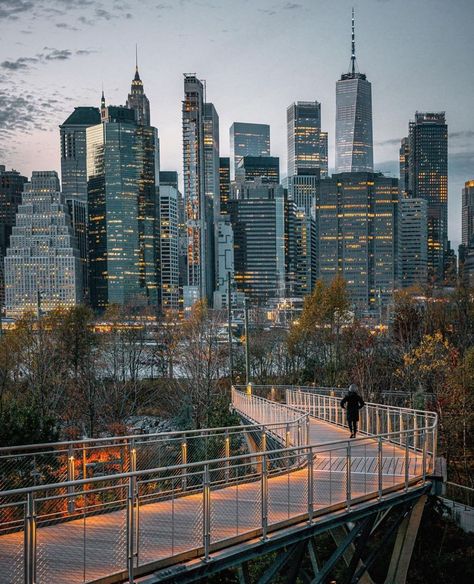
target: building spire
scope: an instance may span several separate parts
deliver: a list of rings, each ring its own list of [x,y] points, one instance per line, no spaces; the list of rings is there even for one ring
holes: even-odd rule
[[[355,64],[356,60],[355,51],[355,14],[354,7],[352,7],[352,28],[351,49],[351,71],[352,75],[355,75]]]

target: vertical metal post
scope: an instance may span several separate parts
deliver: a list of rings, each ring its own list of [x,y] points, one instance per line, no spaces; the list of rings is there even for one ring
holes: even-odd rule
[[[135,483],[136,479],[135,476],[130,476],[128,483],[127,512],[126,520],[127,546],[127,560],[128,580],[129,584],[133,584],[134,580],[134,568],[135,546]]]
[[[351,502],[351,446],[350,442],[347,442],[346,451],[346,500],[347,510],[350,510]]]
[[[408,435],[406,435],[405,446],[405,491],[409,490],[408,489],[409,475],[409,444]]]
[[[297,424],[297,446],[301,446],[301,423],[300,419],[298,419]]]
[[[232,310],[231,287],[231,272],[229,271],[227,275],[228,277],[227,303],[228,313],[228,334],[229,356],[229,374],[231,386],[233,383],[233,351],[232,328]]]
[[[308,520],[310,524],[313,520],[314,504],[314,488],[313,465],[313,455],[312,450],[310,447],[307,457],[308,457],[307,461],[308,473]]]
[[[206,464],[204,467],[203,482],[203,537],[204,557],[204,561],[209,561],[210,545],[210,522],[211,524],[210,515],[210,484],[209,465]]]
[[[70,447],[68,452],[67,467],[67,481],[71,482],[75,480],[75,462],[72,447]],[[68,493],[68,498],[67,503],[68,513],[73,513],[75,509],[74,486],[70,485],[67,489]]]
[[[288,422],[286,425],[285,443],[285,447],[288,448],[290,447],[290,426]]]
[[[226,458],[225,465],[225,478],[226,482],[228,482],[230,477],[230,471],[229,462],[228,458],[230,457],[230,439],[229,432],[226,428],[225,435],[225,460]]]
[[[86,479],[87,477],[87,457],[86,446],[87,445],[83,444],[82,449],[82,479]],[[84,490],[86,487],[86,485],[84,485]]]
[[[380,407],[376,406],[376,433],[377,435],[381,434],[380,421],[380,413],[379,408]]]
[[[378,442],[378,495],[379,501],[382,497],[383,487],[383,476],[382,472],[383,458],[383,444],[382,439],[383,438],[379,437]]]
[[[413,446],[415,451],[419,448],[419,444],[418,427],[418,417],[416,411],[414,414],[414,431]]]
[[[262,451],[266,451],[266,436],[265,427],[262,428],[261,439],[261,449]]]
[[[268,476],[267,459],[267,455],[263,453],[262,457],[261,486],[261,515],[262,535],[262,539],[265,540],[267,536],[268,522]]]
[[[187,463],[187,446],[186,435],[183,435],[181,443],[181,464],[186,465]],[[186,469],[182,469],[182,490],[185,491],[187,486],[187,474]]]
[[[307,414],[306,417],[306,444],[309,444],[310,442],[310,421],[309,414]]]
[[[25,584],[34,584],[36,580],[36,521],[34,499],[34,495],[30,491],[27,495],[25,514],[24,535],[24,576]]]
[[[132,438],[129,444],[130,469],[130,472],[135,472],[137,469],[137,454],[136,449],[134,443],[134,439]]]
[[[404,412],[400,411],[399,416],[399,421],[400,437],[399,442],[401,446],[403,443],[403,436],[404,426],[403,413]]]
[[[422,437],[422,465],[423,483],[427,482],[426,481],[426,457],[427,453],[426,444],[426,430],[424,430],[423,429],[421,439]]]
[[[367,405],[365,413],[366,423],[366,432],[367,434],[371,434],[370,429],[370,425],[369,420],[370,422],[369,412],[369,408]]]
[[[250,381],[250,363],[249,340],[249,334],[248,317],[248,313],[247,300],[244,296],[244,323],[245,345],[245,358],[246,380],[246,384],[248,385]]]

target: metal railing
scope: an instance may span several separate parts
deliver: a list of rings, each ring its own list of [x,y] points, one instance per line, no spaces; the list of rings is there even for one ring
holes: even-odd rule
[[[434,469],[437,441],[437,414],[433,412],[392,406],[368,402],[359,413],[359,432],[371,436],[382,436],[382,440],[420,452],[424,447],[423,456],[427,458],[430,469]],[[341,427],[347,427],[346,413],[340,406],[340,398],[296,390],[286,389],[286,402],[292,407],[308,413],[313,417]],[[424,436],[423,447],[421,443],[421,435]]]
[[[255,432],[256,419],[250,418],[251,424],[230,427],[160,433],[39,444],[0,448],[0,490],[11,489],[90,478],[158,467],[169,466],[245,453],[248,432]],[[269,424],[265,424],[265,432],[275,438],[281,446],[289,445],[286,441],[286,433],[289,428],[292,439],[300,432],[299,428],[305,415],[299,412],[297,416],[290,417],[278,414],[275,410],[269,418]],[[291,445],[303,444],[291,441]]]
[[[298,409],[248,393],[240,391],[233,386],[231,392],[232,403],[232,407],[248,420],[256,424],[268,426],[271,433],[278,437],[283,445],[287,447],[292,446],[300,446],[308,444],[309,436],[309,413],[303,413]]]
[[[264,538],[272,531],[301,522],[313,522],[319,515],[338,510],[348,510],[361,501],[377,500],[397,490],[407,491],[416,483],[426,481],[426,468],[418,454],[408,451],[400,454],[394,451],[395,446],[382,440],[365,437],[350,441],[339,441],[317,446],[302,446],[178,465],[56,484],[32,487],[0,493],[0,510],[9,520],[12,532],[0,537],[0,572],[5,582],[33,584],[89,582],[107,578],[107,582],[134,582],[135,578],[155,570],[161,560],[168,565],[195,557],[208,560],[213,551],[240,541],[260,536]],[[305,459],[305,466],[294,463]],[[420,430],[422,442],[426,435]],[[50,512],[53,503],[57,511]]]

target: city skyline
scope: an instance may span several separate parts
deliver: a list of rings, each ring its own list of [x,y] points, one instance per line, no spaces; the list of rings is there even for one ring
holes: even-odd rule
[[[51,168],[59,171],[59,151],[56,138],[57,128],[74,106],[98,106],[102,83],[109,104],[124,104],[135,65],[135,39],[139,40],[138,63],[162,142],[162,168],[181,170],[180,111],[182,72],[194,70],[206,83],[220,116],[222,155],[226,156],[228,128],[236,120],[270,124],[272,133],[272,155],[279,157],[283,177],[286,169],[286,106],[296,100],[319,100],[322,105],[322,129],[329,132],[330,169],[334,167],[335,109],[335,82],[350,62],[350,2],[342,1],[336,8],[308,2],[240,2],[237,7],[226,1],[217,5],[180,2],[173,6],[144,1],[143,6],[149,8],[149,25],[144,8],[112,0],[105,2],[78,2],[66,17],[60,14],[69,3],[65,0],[20,2],[0,1],[0,18],[6,42],[0,58],[0,103],[3,114],[0,119],[2,163],[28,175],[35,169]],[[369,76],[373,87],[374,155],[376,168],[396,173],[399,139],[405,134],[407,121],[413,118],[416,110],[446,111],[450,132],[449,236],[455,248],[460,241],[461,190],[474,165],[474,152],[469,140],[474,136],[474,115],[468,106],[471,84],[468,51],[461,50],[474,18],[469,2],[461,0],[449,8],[439,0],[413,2],[409,15],[395,3],[367,0],[356,4],[358,66]],[[258,44],[259,35],[241,47],[243,30],[251,37],[264,27],[274,31],[263,47]],[[207,24],[198,39],[193,31],[196,20]],[[390,22],[394,35],[384,35],[382,25]],[[423,14],[423,28],[417,25],[417,14]],[[308,55],[306,60],[292,58],[297,54]],[[243,66],[251,56],[252,68]],[[296,26],[299,32],[297,39],[291,33]],[[222,73],[234,69],[234,77]],[[130,42],[119,41],[125,33]],[[288,46],[286,34],[293,40]]]

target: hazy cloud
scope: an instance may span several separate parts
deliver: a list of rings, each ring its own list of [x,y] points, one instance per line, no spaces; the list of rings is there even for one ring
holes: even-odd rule
[[[375,145],[378,146],[385,146],[400,145],[401,139],[402,138],[391,138],[393,139],[389,139],[377,142]]]
[[[298,3],[291,2],[287,2],[283,7],[283,10],[294,10],[301,9],[302,7],[302,5]]]
[[[17,18],[18,14],[31,10],[34,6],[33,0],[0,0],[0,19]]]
[[[0,63],[0,67],[7,70],[12,71],[24,70],[29,68],[31,64],[36,63],[40,60],[36,57],[22,57],[12,61],[6,60]]]
[[[31,57],[21,57],[14,60],[6,60],[0,63],[0,68],[10,71],[24,71],[36,64],[44,64],[51,61],[65,61],[75,56],[85,56],[97,52],[91,49],[82,49],[78,50],[66,49],[58,49],[50,47],[44,47],[43,52],[37,54]]]

